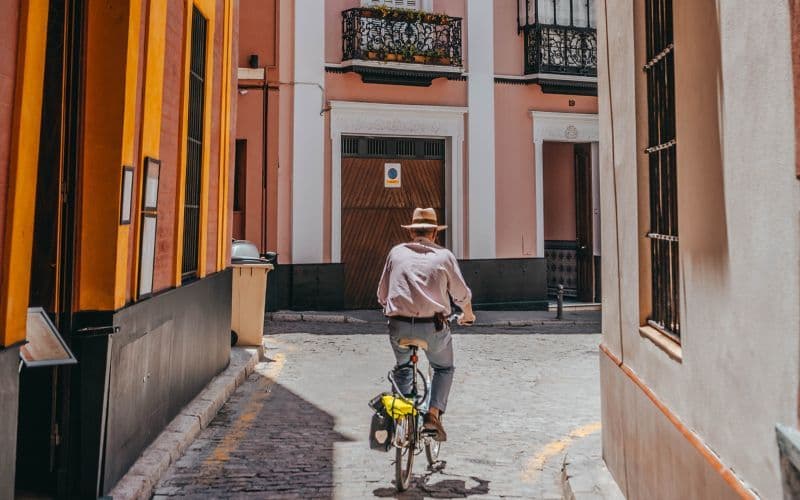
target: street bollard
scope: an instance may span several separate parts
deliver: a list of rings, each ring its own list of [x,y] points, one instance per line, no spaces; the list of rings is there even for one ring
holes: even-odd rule
[[[557,311],[556,320],[563,320],[563,306],[564,292],[564,288],[563,284],[558,284],[557,301]]]

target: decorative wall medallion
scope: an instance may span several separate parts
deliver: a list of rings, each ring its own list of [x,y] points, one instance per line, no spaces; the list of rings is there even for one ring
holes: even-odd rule
[[[574,140],[578,138],[578,130],[574,125],[570,125],[566,127],[565,132],[565,138],[569,140]]]

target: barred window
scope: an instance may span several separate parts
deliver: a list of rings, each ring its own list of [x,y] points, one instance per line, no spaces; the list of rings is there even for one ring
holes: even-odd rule
[[[649,180],[650,228],[649,232],[652,281],[652,311],[648,323],[678,340],[680,336],[679,293],[679,251],[677,197],[674,69],[673,14],[672,0],[645,0],[646,29],[646,62],[643,68],[646,75],[648,112],[648,144],[645,152],[648,156]]]
[[[206,58],[207,20],[196,7],[193,7],[192,18],[189,88],[188,130],[185,180],[184,191],[184,205],[182,275],[183,281],[196,276],[199,262],[200,226],[200,211],[204,123],[205,80]]]

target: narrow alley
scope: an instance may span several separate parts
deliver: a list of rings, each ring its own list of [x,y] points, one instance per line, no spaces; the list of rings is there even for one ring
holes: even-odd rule
[[[367,405],[369,398],[388,388],[386,373],[394,364],[383,324],[279,323],[267,322],[265,360],[224,406],[215,419],[165,476],[155,491],[155,497],[274,498],[358,498],[395,497],[393,454],[369,450],[368,438],[371,410]],[[415,460],[414,486],[398,498],[457,498],[478,495],[482,498],[561,498],[560,469],[565,456],[580,461],[571,451],[588,453],[580,441],[596,439],[590,453],[599,456],[600,403],[597,373],[599,334],[534,334],[534,327],[503,328],[478,326],[471,330],[459,326],[455,331],[456,376],[447,418],[448,440],[442,447],[440,458],[447,462],[443,472],[427,472],[424,454]]]

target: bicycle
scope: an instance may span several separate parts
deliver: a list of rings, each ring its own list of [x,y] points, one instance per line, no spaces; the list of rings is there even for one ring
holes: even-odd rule
[[[398,399],[411,405],[410,411],[405,411],[403,415],[399,418],[392,415],[395,420],[395,430],[392,444],[396,448],[395,465],[396,487],[401,492],[406,490],[410,486],[415,455],[425,452],[429,470],[436,471],[444,468],[445,463],[438,459],[441,446],[441,442],[435,440],[436,431],[424,431],[423,426],[423,416],[427,412],[430,401],[430,381],[432,377],[432,368],[428,365],[428,375],[423,374],[418,367],[419,358],[418,349],[427,350],[428,346],[426,341],[415,338],[400,338],[397,343],[411,350],[410,361],[398,368],[410,368],[412,372],[412,386],[410,395],[403,395],[394,378],[394,369],[387,376],[396,395],[394,401]],[[448,324],[458,320],[460,316],[455,314],[447,319]],[[422,393],[417,379],[421,380]]]

